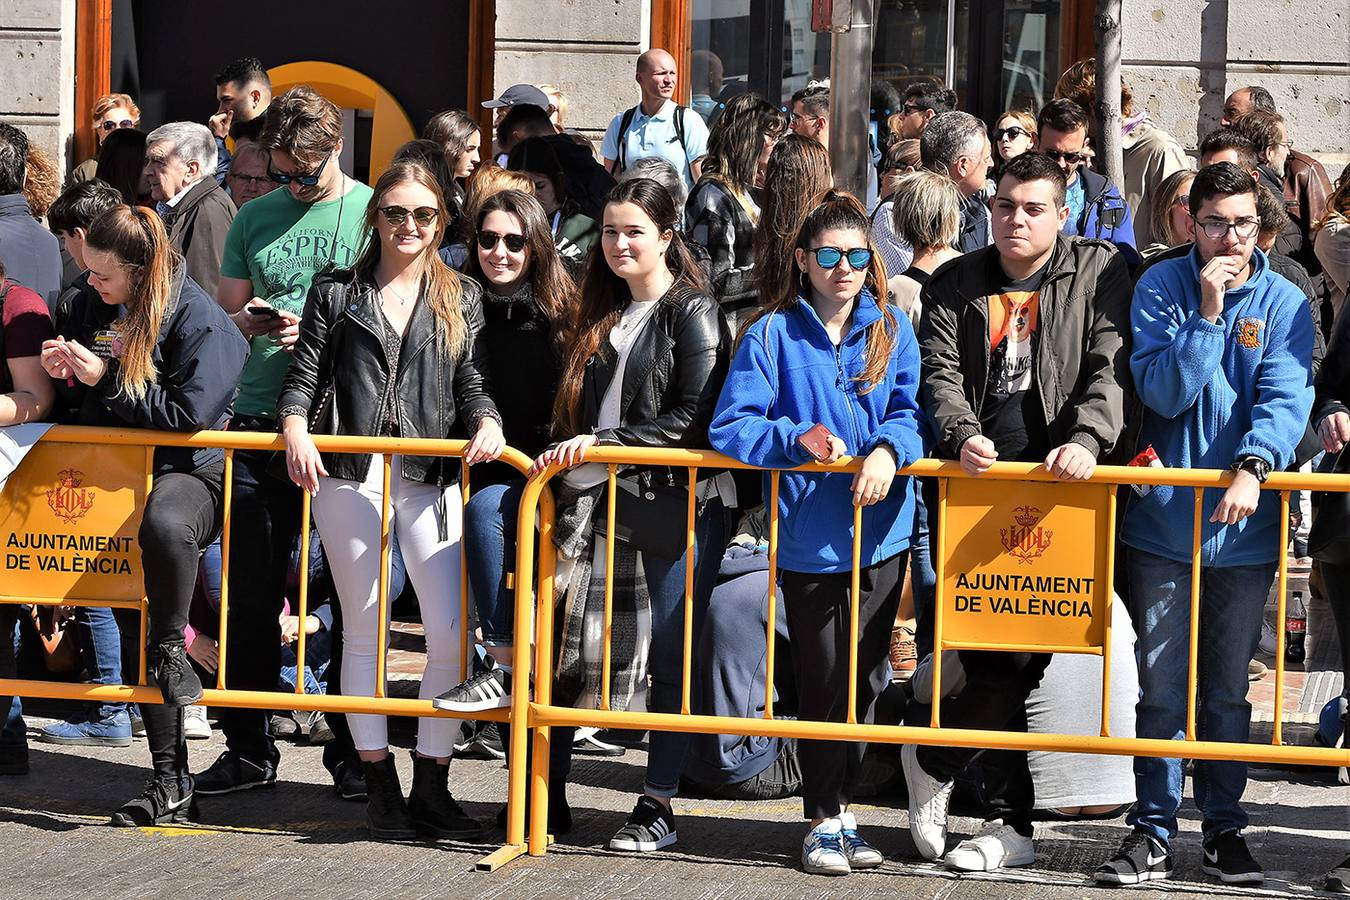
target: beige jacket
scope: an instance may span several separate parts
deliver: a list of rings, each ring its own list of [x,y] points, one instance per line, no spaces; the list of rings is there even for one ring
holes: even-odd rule
[[[1331,214],[1315,237],[1314,251],[1323,268],[1331,290],[1333,307],[1338,318],[1345,303],[1350,285],[1350,219],[1341,214]]]
[[[1155,242],[1151,227],[1151,207],[1153,190],[1174,172],[1192,168],[1191,162],[1178,142],[1169,134],[1145,119],[1122,138],[1124,181],[1122,186],[1124,198],[1134,213],[1135,247],[1145,247]]]

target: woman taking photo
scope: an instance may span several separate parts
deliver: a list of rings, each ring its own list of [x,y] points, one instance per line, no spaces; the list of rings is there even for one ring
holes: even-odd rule
[[[863,507],[857,645],[857,721],[871,722],[876,698],[888,680],[887,652],[914,519],[910,479],[895,480],[897,469],[923,457],[918,393],[919,349],[910,323],[887,303],[883,267],[869,236],[866,212],[853,196],[832,190],[807,217],[793,248],[799,282],[765,307],[741,339],[708,434],[715,449],[757,467],[786,468],[853,455],[865,459],[858,474],[783,474],[780,480],[778,562],[801,720],[845,722],[847,712],[849,654],[848,635],[852,545],[853,506]],[[802,867],[810,873],[837,874],[881,865],[883,857],[858,834],[855,816],[848,809],[861,771],[864,743],[814,740],[799,743],[804,814],[812,823],[801,850]]]
[[[374,696],[379,648],[387,641],[388,623],[377,621],[383,465],[380,455],[319,454],[310,433],[447,439],[458,426],[473,437],[463,456],[469,464],[497,458],[504,446],[500,418],[486,390],[479,336],[483,321],[479,286],[458,276],[437,257],[447,208],[434,177],[422,166],[405,162],[392,165],[379,179],[365,215],[367,242],[353,269],[317,278],[309,293],[292,362],[279,397],[277,417],[286,439],[286,462],[291,480],[314,496],[313,510],[342,608],[344,636],[341,682],[346,695]],[[447,485],[458,481],[459,463],[452,458],[393,455],[389,521],[420,603],[428,648],[420,695],[429,700],[461,681],[459,645],[461,506],[446,496]],[[373,839],[473,837],[482,827],[462,811],[447,789],[448,765],[461,722],[442,718],[420,718],[410,800],[405,804],[382,715],[347,715],[368,788],[367,820]]]
[[[185,274],[183,260],[173,252],[160,218],[151,210],[117,205],[94,220],[85,239],[84,254],[90,288],[73,301],[64,334],[43,343],[40,363],[56,384],[65,407],[79,410],[74,421],[83,425],[142,428],[181,432],[223,428],[229,417],[249,345],[218,304]],[[164,704],[141,704],[154,775],[143,792],[113,813],[113,826],[146,826],[189,818],[194,814],[193,780],[188,770],[183,708],[200,701],[203,687],[188,661],[183,635],[196,582],[200,552],[214,541],[221,528],[224,464],[220,449],[160,447],[154,453],[154,476],[138,535],[148,607],[147,673],[160,688]]]
[[[754,270],[757,295],[767,304],[795,289],[797,273],[793,261],[794,244],[806,215],[833,183],[828,153],[818,141],[790,133],[776,144],[769,157],[764,182],[774,187],[764,194],[760,223],[755,232],[754,257],[758,262]]]
[[[647,178],[617,184],[604,207],[602,237],[590,261],[565,346],[569,347],[555,404],[554,430],[563,440],[536,459],[535,470],[557,463],[570,469],[554,482],[560,510],[555,536],[563,581],[562,630],[554,702],[589,707],[600,700],[601,646],[589,637],[604,605],[607,466],[581,463],[593,445],[696,448],[707,445],[707,427],[726,368],[729,337],[721,315],[675,226],[677,211],[668,191]],[[677,712],[681,706],[687,486],[685,472],[663,468],[621,470],[616,498],[616,529],[628,529],[615,543],[614,635],[610,690],[611,708],[621,710],[635,706],[658,712]],[[652,731],[643,795],[609,844],[610,849],[646,852],[674,844],[677,832],[669,803],[677,791],[689,745],[689,735]],[[697,485],[694,592],[696,623],[710,595],[726,537],[726,480],[705,473]],[[562,788],[570,768],[572,729],[556,729],[552,776]],[[645,656],[639,634],[650,636]]]
[[[771,153],[787,124],[781,112],[755,94],[740,94],[728,101],[712,128],[708,140],[708,153],[703,160],[700,178],[685,207],[686,235],[692,243],[702,246],[710,255],[712,289],[733,331],[754,310],[757,300],[753,279],[755,229],[760,220],[759,192]]]

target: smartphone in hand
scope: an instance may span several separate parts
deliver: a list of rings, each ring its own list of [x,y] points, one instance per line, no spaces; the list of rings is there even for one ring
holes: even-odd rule
[[[834,435],[822,424],[818,423],[797,439],[797,443],[818,462],[826,462],[831,456],[830,438]]]

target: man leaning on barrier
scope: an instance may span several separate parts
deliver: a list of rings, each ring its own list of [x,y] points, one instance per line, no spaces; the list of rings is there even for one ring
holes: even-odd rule
[[[1314,331],[1305,296],[1290,282],[1274,273],[1256,244],[1259,226],[1256,180],[1231,162],[1202,168],[1190,189],[1189,208],[1195,223],[1195,244],[1189,255],[1159,263],[1144,274],[1135,291],[1132,312],[1135,346],[1130,365],[1144,409],[1139,445],[1151,444],[1165,467],[1234,470],[1228,489],[1205,491],[1200,514],[1200,648],[1195,670],[1203,673],[1194,711],[1200,740],[1246,743],[1250,726],[1247,665],[1257,649],[1266,597],[1275,577],[1281,539],[1279,497],[1259,490],[1269,471],[1286,469],[1304,432],[1313,397],[1310,368]],[[1192,533],[1196,512],[1193,491],[1156,485],[1129,505],[1121,537],[1131,549],[1127,563],[1142,686],[1136,728],[1139,738],[1180,739],[1188,733],[1187,681],[1192,550],[1181,536]],[[1134,831],[1094,876],[1099,882],[1127,884],[1169,877],[1184,775],[1182,759],[1138,758],[1135,763],[1137,803],[1128,820]],[[1230,884],[1259,884],[1265,875],[1241,836],[1248,819],[1239,802],[1247,782],[1245,761],[1195,761],[1193,795],[1203,814],[1204,872]]]
[[[1046,156],[1034,153],[1012,159],[1002,174],[992,206],[993,245],[939,267],[926,287],[920,333],[923,368],[919,394],[939,439],[938,455],[959,459],[965,472],[978,477],[997,461],[1043,462],[1054,475],[1069,480],[1090,478],[1100,456],[1114,447],[1124,427],[1127,385],[1129,280],[1127,263],[1111,243],[1060,235],[1067,216],[1065,174]],[[991,751],[981,760],[991,777],[986,827],[944,855],[949,868],[979,872],[1034,862],[1031,820],[1034,791],[1025,751]],[[1026,731],[1026,697],[1038,684],[1052,655],[960,650],[968,681],[960,696],[943,704],[943,725],[956,728]],[[956,775],[985,750],[904,746],[901,759],[909,789],[910,832],[922,856],[936,860],[945,853],[947,808]],[[936,484],[926,481],[928,510],[937,510]]]

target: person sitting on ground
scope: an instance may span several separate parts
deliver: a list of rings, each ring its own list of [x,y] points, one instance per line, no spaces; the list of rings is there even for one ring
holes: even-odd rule
[[[1125,426],[1130,278],[1125,260],[1111,243],[1060,234],[1068,213],[1064,171],[1042,154],[1030,153],[1013,159],[1001,175],[993,205],[994,246],[947,264],[924,287],[920,339],[924,363],[920,394],[938,439],[937,456],[959,460],[968,476],[979,477],[998,461],[1040,462],[1057,480],[1076,481],[1090,479],[1099,458],[1115,447]],[[1031,822],[1034,792],[1025,752],[985,754],[980,749],[908,746],[901,751],[909,792],[910,832],[921,855],[960,871],[984,871],[1031,864],[1035,858]],[[1050,662],[1051,653],[1016,654],[960,650],[969,685],[957,700],[943,705],[943,724],[948,727],[1023,731],[1026,727],[1026,702]],[[955,776],[975,759],[998,772],[987,798],[986,826],[975,836],[946,851],[947,809]],[[937,510],[937,485],[930,480],[924,483],[926,509]],[[942,546],[936,531],[929,547]],[[1038,313],[1054,308],[1053,318]]]
[[[888,303],[884,267],[871,242],[866,211],[854,196],[832,191],[805,219],[795,244],[795,262],[802,284],[766,306],[743,334],[708,434],[714,448],[755,467],[790,468],[812,461],[833,462],[846,455],[866,457],[858,474],[789,474],[782,476],[777,514],[784,525],[778,550],[784,610],[791,642],[799,716],[809,721],[845,721],[851,653],[858,654],[857,721],[872,722],[874,701],[889,682],[888,649],[913,521],[913,491],[908,477],[896,481],[896,470],[924,456],[922,415],[917,402],[919,356],[911,324]],[[803,870],[817,874],[839,874],[880,866],[884,857],[860,836],[850,805],[859,779],[865,744],[803,740],[798,749],[802,778],[804,816],[811,824],[800,851]],[[839,555],[835,537],[852,533],[852,507],[862,507],[862,562],[856,650],[838,639],[837,624],[848,609],[851,557]],[[807,526],[800,525],[803,500],[809,496],[815,515]],[[859,388],[844,390],[837,370],[841,364]]]
[[[76,301],[63,335],[43,343],[41,364],[69,405],[79,405],[78,424],[184,432],[223,429],[231,413],[248,346],[218,304],[188,277],[158,217],[147,209],[120,205],[100,215],[89,229],[83,252],[93,293],[83,293]],[[217,448],[161,447],[154,451],[154,478],[139,531],[148,609],[147,673],[165,701],[141,705],[154,773],[142,794],[112,813],[113,826],[146,826],[195,818],[194,781],[188,769],[182,707],[200,702],[203,686],[188,661],[184,632],[196,580],[198,556],[222,528],[224,453]],[[109,335],[123,346],[115,355]]]

